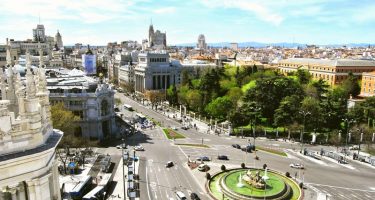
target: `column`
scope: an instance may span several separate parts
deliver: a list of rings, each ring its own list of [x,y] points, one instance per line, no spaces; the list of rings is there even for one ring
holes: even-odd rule
[[[17,187],[13,187],[8,190],[11,195],[11,199],[13,200],[17,200]]]
[[[37,200],[36,195],[35,185],[34,181],[30,180],[31,181],[26,181],[27,185],[28,195],[28,199],[31,200]]]

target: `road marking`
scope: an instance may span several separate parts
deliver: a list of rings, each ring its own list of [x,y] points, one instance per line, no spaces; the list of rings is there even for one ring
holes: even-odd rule
[[[148,169],[146,165],[146,182],[148,196],[149,200],[151,200],[150,192],[149,187],[149,183],[148,170],[147,169]]]
[[[158,170],[160,173],[161,170],[159,166],[158,165]]]
[[[309,185],[321,186],[333,188],[336,188],[349,190],[358,191],[367,192],[374,193],[375,191],[371,190],[367,190],[352,188],[350,188],[338,186],[327,185],[315,183],[305,183]]]

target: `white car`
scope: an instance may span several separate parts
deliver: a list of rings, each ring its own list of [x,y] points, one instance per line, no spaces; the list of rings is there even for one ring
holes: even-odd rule
[[[136,146],[134,148],[135,151],[144,151],[144,148],[140,145]]]
[[[304,169],[304,166],[302,164],[296,163],[291,163],[289,166],[292,168],[300,169]]]

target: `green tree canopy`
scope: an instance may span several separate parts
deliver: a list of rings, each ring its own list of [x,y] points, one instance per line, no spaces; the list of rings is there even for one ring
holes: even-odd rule
[[[232,109],[233,105],[233,104],[230,98],[226,96],[222,97],[219,97],[215,99],[206,106],[205,111],[212,116],[220,120],[222,120],[226,119],[229,112]]]

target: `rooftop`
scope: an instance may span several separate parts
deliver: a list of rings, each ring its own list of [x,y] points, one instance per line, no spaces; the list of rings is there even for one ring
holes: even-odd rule
[[[341,66],[348,67],[353,66],[357,67],[362,66],[374,66],[375,68],[375,61],[369,60],[364,60],[344,59],[323,59],[303,58],[290,58],[288,59],[282,60],[278,63],[298,64],[316,65],[335,66]]]

